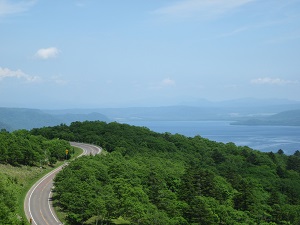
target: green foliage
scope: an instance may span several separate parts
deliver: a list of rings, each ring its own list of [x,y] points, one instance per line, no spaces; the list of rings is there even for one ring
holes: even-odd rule
[[[287,166],[285,167],[289,170],[293,170],[299,172],[300,172],[300,157],[296,155],[291,155],[293,156],[289,156],[287,162]]]
[[[116,219],[112,219],[111,222],[114,224],[132,224],[130,222],[126,220],[121,217],[120,217]]]
[[[0,163],[5,164],[10,164],[15,166],[22,165],[29,165],[31,166],[36,165],[41,166],[49,163],[51,164],[55,164],[57,160],[63,160],[65,157],[65,150],[70,149],[70,145],[67,141],[56,139],[48,140],[44,137],[40,136],[35,136],[29,133],[29,131],[24,130],[20,130],[10,133],[4,130],[0,131]]]
[[[169,133],[160,134],[153,132],[146,128],[130,126],[125,124],[97,122],[76,122],[69,126],[63,125],[31,130],[32,134],[44,136],[51,139],[56,138],[63,138],[67,140],[94,143],[103,147],[110,153],[105,155],[87,156],[75,160],[58,175],[55,180],[55,197],[60,203],[62,208],[67,215],[67,224],[141,224],[145,225],[160,224],[164,225],[207,224],[249,225],[260,224],[266,225],[285,224],[300,225],[300,187],[299,152],[291,156],[286,156],[282,150],[275,153],[264,153],[253,150],[245,146],[237,146],[232,143],[219,143],[197,136],[192,138],[177,134],[173,135]]]
[[[0,173],[0,224],[17,224],[17,221],[15,216],[14,213],[16,209],[17,200],[16,196],[18,190],[15,189],[14,181],[9,177],[5,175]]]

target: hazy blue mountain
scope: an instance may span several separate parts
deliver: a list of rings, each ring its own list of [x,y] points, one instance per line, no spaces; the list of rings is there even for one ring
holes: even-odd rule
[[[51,115],[45,113],[40,110],[35,109],[13,108],[0,108],[0,122],[5,124],[9,126],[9,130],[24,129],[29,129],[37,127],[47,126],[51,126],[59,124],[59,120],[54,117]]]
[[[199,107],[213,107],[230,108],[234,107],[245,108],[262,107],[262,109],[273,109],[277,110],[282,111],[282,109],[278,109],[278,107],[287,107],[292,109],[296,109],[299,108],[300,102],[298,101],[291,100],[285,99],[280,99],[272,98],[268,99],[246,98],[242,98],[240,99],[236,99],[220,101],[209,101],[204,99],[200,99],[196,100],[195,99],[188,101],[182,101],[180,105],[183,105]]]
[[[13,129],[8,125],[2,122],[0,122],[0,130],[3,129],[8,130],[8,131]]]
[[[76,114],[52,115],[41,110],[35,109],[13,108],[0,108],[0,129],[5,129],[10,131],[20,129],[28,129],[37,128],[45,126],[54,126],[62,123],[69,124],[75,121],[83,121],[87,120],[94,121],[94,120],[109,121],[107,117],[99,113],[87,114],[80,115]]]
[[[286,111],[278,113],[274,115],[261,117],[256,117],[249,119],[247,119],[232,123],[232,124],[237,125],[269,125],[288,126],[300,126],[300,110],[288,110],[290,111]]]
[[[74,113],[83,114],[97,112],[105,115],[110,119],[114,121],[142,120],[155,121],[159,120],[178,121],[183,120],[187,121],[200,120],[225,120],[234,121],[242,119],[247,119],[260,116],[272,115],[283,111],[300,109],[300,102],[278,99],[269,99],[265,100],[249,98],[250,99],[240,99],[228,101],[217,102],[213,102],[202,100],[196,101],[182,102],[189,105],[156,107],[138,107],[116,108],[81,109],[74,109],[58,110],[46,111],[52,114],[59,114]]]
[[[152,121],[163,120],[175,121],[182,120],[221,120],[228,119],[228,113],[221,112],[214,107],[203,107],[181,106],[168,106],[164,107],[140,107],[118,108],[111,108],[89,109],[76,109],[55,111],[51,111],[51,113],[68,113],[72,111],[79,113],[83,113],[96,112],[106,115],[110,119],[114,121],[142,120],[148,120]]]
[[[190,105],[155,107],[139,107],[117,108],[80,109],[48,110],[27,109],[15,108],[0,108],[0,129],[4,128],[9,130],[38,128],[44,126],[53,126],[62,123],[69,124],[74,121],[83,121],[87,120],[92,121],[96,120],[105,121],[117,121],[121,122],[146,120],[144,121],[195,121],[216,120],[239,121],[234,124],[246,124],[253,125],[257,124],[280,125],[299,125],[297,112],[299,116],[300,102],[278,99],[270,99],[264,100],[252,99],[241,99],[219,102],[213,102],[202,100],[197,101],[194,106]],[[282,113],[284,111],[292,111]]]
[[[83,114],[74,114],[70,113],[64,114],[52,115],[61,121],[66,124],[70,124],[71,122],[78,121],[95,121],[99,120],[100,121],[110,121],[107,117],[102,114],[94,112],[93,113]]]

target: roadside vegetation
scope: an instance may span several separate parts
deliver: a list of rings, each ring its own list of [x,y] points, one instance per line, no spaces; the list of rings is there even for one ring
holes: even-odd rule
[[[109,153],[105,155],[85,156],[75,160],[67,167],[62,170],[55,179],[55,197],[59,203],[59,207],[63,212],[67,224],[157,224],[166,225],[227,224],[262,225],[289,224],[300,225],[300,152],[296,151],[293,155],[285,155],[282,150],[266,153],[256,151],[245,146],[237,146],[232,143],[218,143],[198,136],[188,137],[178,134],[162,133],[155,133],[146,128],[131,126],[125,124],[98,122],[75,122],[69,126],[63,125],[31,130],[32,135],[41,135],[48,139],[58,138],[73,141],[92,143],[102,146]]]
[[[23,202],[26,194],[30,187],[43,175],[55,167],[62,163],[58,161],[65,159],[65,150],[70,149],[73,154],[73,150],[67,141],[55,139],[53,140],[49,140],[41,136],[35,136],[30,134],[29,131],[21,130],[10,133],[5,130],[1,130],[0,135],[0,224],[11,224],[16,225],[23,224],[27,224],[23,210]]]

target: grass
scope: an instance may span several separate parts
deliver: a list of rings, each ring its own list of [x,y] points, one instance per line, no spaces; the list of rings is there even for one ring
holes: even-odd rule
[[[48,166],[44,166],[43,168],[37,167],[24,166],[16,167],[9,165],[0,164],[0,173],[4,174],[10,177],[14,180],[16,181],[16,188],[18,191],[18,206],[16,214],[17,213],[18,217],[22,218],[26,221],[27,221],[24,210],[24,203],[25,197],[27,193],[33,184],[35,183],[47,173],[63,164],[65,162],[60,161],[56,163],[54,167]],[[79,148],[75,148],[75,153],[76,154],[72,155],[72,160],[73,159],[82,153],[82,150]],[[28,221],[27,224],[29,224]]]
[[[17,213],[18,217],[22,218],[26,221],[27,220],[24,211],[24,201],[26,194],[33,184],[38,180],[44,175],[52,170],[54,168],[48,166],[43,168],[37,167],[24,166],[16,167],[10,165],[6,165],[0,164],[0,169],[1,173],[6,175],[10,177],[15,181],[16,181],[16,185],[15,190],[16,188],[18,194],[17,199],[17,205],[18,205],[16,213]],[[56,166],[58,166],[62,164],[62,162],[58,162]]]

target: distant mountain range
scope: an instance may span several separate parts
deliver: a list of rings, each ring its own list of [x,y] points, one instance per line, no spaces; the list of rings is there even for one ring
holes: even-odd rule
[[[273,115],[284,111],[300,109],[300,102],[296,101],[280,100],[270,99],[272,100],[242,99],[237,100],[218,102],[201,101],[194,105],[165,106],[161,107],[138,107],[116,108],[79,109],[53,110],[47,111],[48,113],[55,114],[76,113],[83,114],[97,112],[106,115],[110,120],[122,122],[131,121],[193,121],[216,120],[239,121]]]
[[[198,121],[217,120],[236,121],[231,124],[238,125],[285,125],[300,126],[300,102],[295,101],[275,100],[240,99],[231,101],[219,102],[210,102],[206,101],[197,106],[183,106],[146,107],[110,108],[86,109],[45,110],[17,108],[0,108],[0,129],[12,130],[21,129],[28,129],[37,128],[45,126],[54,126],[62,123],[69,124],[75,121],[83,121],[87,120],[92,121],[98,120],[103,121],[115,121],[119,122],[136,121]]]
[[[261,117],[255,117],[250,119],[246,119],[242,120],[232,123],[234,125],[267,125],[286,126],[300,126],[300,110],[289,110],[291,111],[286,111],[273,115]]]
[[[87,120],[92,121],[97,120],[106,121],[110,121],[107,117],[102,114],[98,113],[80,114],[70,114],[72,113],[55,115],[36,109],[12,108],[0,108],[0,129],[5,129],[9,131],[20,129],[28,129],[37,128],[45,126],[53,126],[58,125],[62,123],[69,124],[74,121],[83,121]]]

